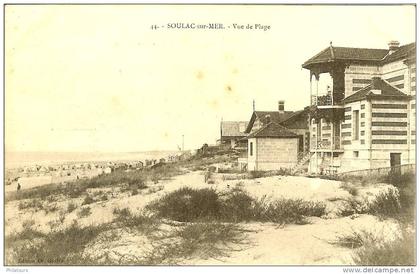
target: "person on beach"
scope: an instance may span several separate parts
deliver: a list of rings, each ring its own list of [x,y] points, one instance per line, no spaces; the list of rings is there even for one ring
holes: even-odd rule
[[[18,192],[21,188],[21,186],[19,182],[17,185],[17,190]]]

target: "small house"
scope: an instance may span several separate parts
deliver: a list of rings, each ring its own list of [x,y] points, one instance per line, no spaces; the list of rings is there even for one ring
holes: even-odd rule
[[[245,132],[248,122],[246,121],[222,121],[221,124],[221,137],[220,142],[223,146],[223,144],[230,145],[231,148],[236,148],[234,147],[241,146],[246,147],[246,138],[245,138],[247,134]]]
[[[299,140],[298,135],[292,132],[286,128],[274,122],[270,122],[253,132],[247,137],[248,143],[248,171],[267,170],[277,170],[281,168],[293,168],[298,163],[298,152]]]
[[[273,122],[286,128],[291,132],[295,133],[298,138],[298,152],[301,157],[304,154],[309,152],[309,138],[308,119],[309,109],[307,108],[297,111],[285,111],[285,101],[278,101],[278,111],[253,111],[251,118],[246,127],[245,132],[246,134],[250,134],[260,129],[264,126],[271,122]]]

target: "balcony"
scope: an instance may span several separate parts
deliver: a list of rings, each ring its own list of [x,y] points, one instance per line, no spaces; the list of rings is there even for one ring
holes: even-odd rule
[[[331,138],[329,138],[326,140],[320,140],[316,141],[314,138],[311,140],[310,149],[312,151],[327,151],[327,152],[332,150],[338,152],[344,151],[341,145],[341,140],[340,136],[334,136],[333,139],[333,144],[331,144]]]
[[[337,101],[339,100],[334,100],[333,96],[326,94],[328,95],[323,95],[319,96],[313,95],[311,101],[312,105],[318,106],[316,107],[319,109],[323,109],[336,108],[341,109],[344,107],[341,103],[340,105]]]

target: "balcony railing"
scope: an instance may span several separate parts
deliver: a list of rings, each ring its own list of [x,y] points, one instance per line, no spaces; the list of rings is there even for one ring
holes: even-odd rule
[[[322,150],[332,150],[330,149],[336,150],[340,150],[341,148],[341,140],[340,136],[334,136],[333,139],[333,143],[331,146],[331,138],[328,138],[328,140],[319,140],[317,141],[314,139],[311,140],[311,149]]]
[[[317,101],[317,105],[320,106],[328,106],[333,105],[332,96],[328,95],[324,95],[322,96],[318,96]]]
[[[325,95],[317,96],[316,95],[312,95],[311,100],[312,105],[323,106],[338,106],[339,104],[338,100],[335,99],[337,98],[333,98],[333,96],[329,94]]]

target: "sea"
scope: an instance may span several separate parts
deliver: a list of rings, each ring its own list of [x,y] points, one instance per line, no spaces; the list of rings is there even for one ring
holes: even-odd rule
[[[22,167],[38,165],[44,166],[53,165],[90,162],[105,162],[112,161],[110,162],[129,161],[143,161],[147,159],[157,159],[166,158],[169,156],[179,155],[180,151],[152,151],[130,152],[6,152],[5,155],[5,169],[12,169]]]

